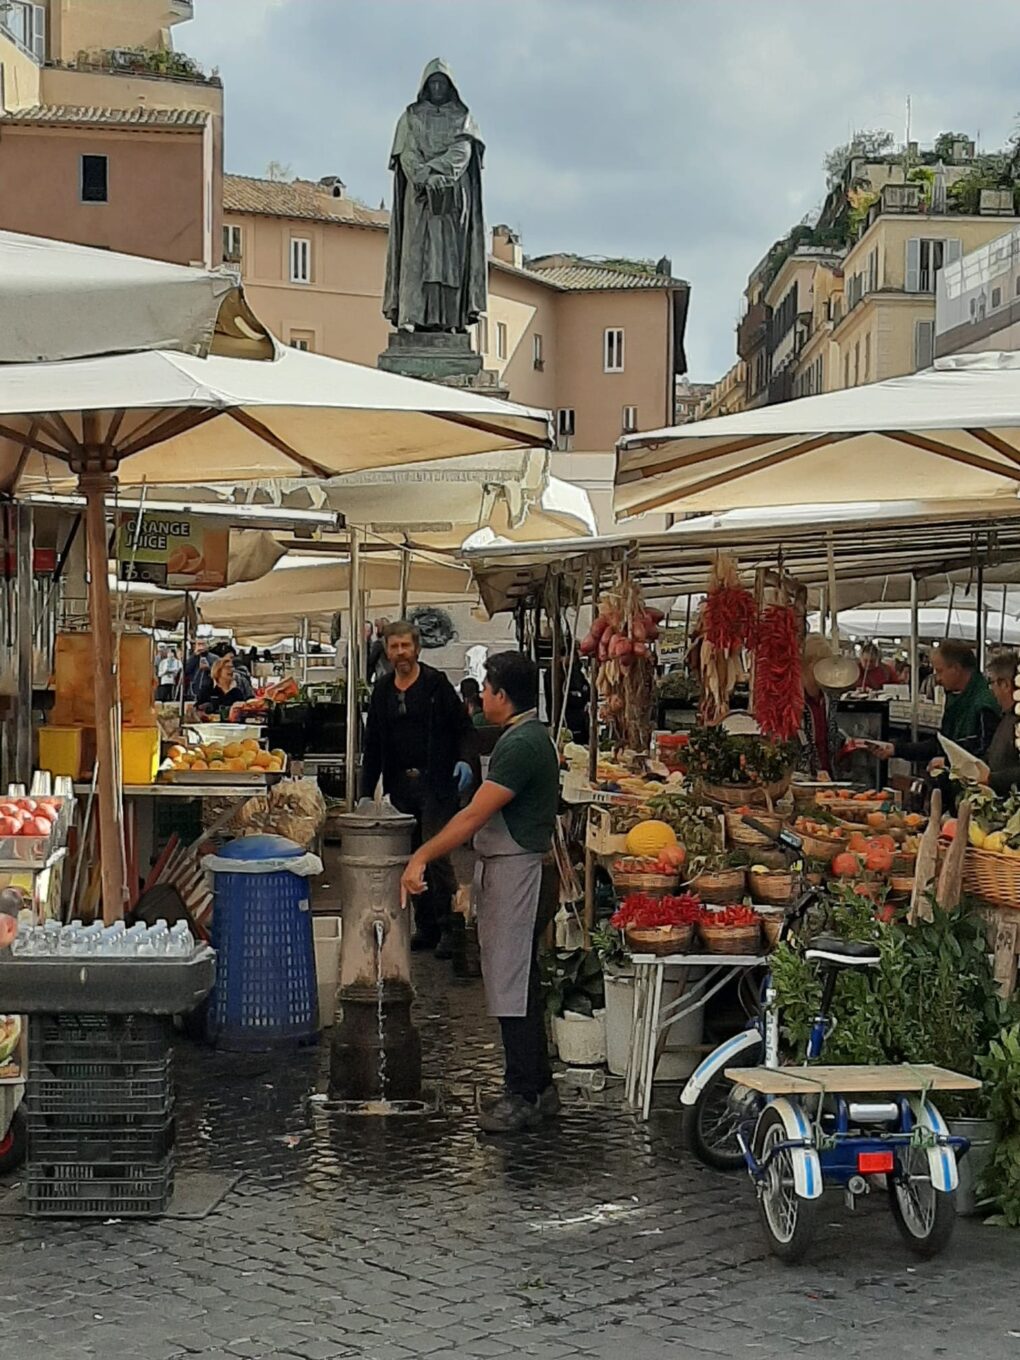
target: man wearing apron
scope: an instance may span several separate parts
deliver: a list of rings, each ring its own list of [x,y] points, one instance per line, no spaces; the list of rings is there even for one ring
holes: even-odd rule
[[[549,1066],[542,997],[535,950],[543,861],[551,845],[559,799],[559,762],[553,742],[536,715],[538,670],[531,659],[518,652],[504,652],[488,658],[482,700],[486,720],[504,728],[492,752],[488,775],[469,805],[410,857],[401,880],[405,898],[424,891],[426,865],[473,838],[476,855],[477,918],[483,980],[489,1014],[499,1019],[505,1055],[505,1092],[482,1107],[479,1123],[486,1132],[513,1133],[535,1128],[558,1111],[559,1102]]]

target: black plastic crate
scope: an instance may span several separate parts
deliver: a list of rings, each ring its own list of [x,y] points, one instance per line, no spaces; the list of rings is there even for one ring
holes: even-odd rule
[[[31,1016],[29,1031],[33,1059],[44,1064],[86,1060],[133,1063],[156,1063],[165,1059],[170,1049],[170,1029],[165,1017],[143,1015],[84,1015],[67,1014]]]
[[[56,1059],[30,1051],[29,1071],[47,1079],[83,1082],[134,1082],[146,1080],[164,1072],[172,1073],[172,1059],[165,1055],[162,1059],[135,1060],[113,1058],[83,1049],[71,1059]]]
[[[175,1121],[172,1116],[151,1129],[135,1126],[121,1127],[111,1126],[80,1129],[66,1128],[45,1119],[29,1121],[29,1162],[42,1165],[83,1164],[121,1166],[138,1165],[142,1166],[160,1163],[173,1150],[175,1143]]]
[[[170,1059],[162,1063],[135,1067],[127,1074],[112,1077],[109,1073],[79,1070],[102,1064],[69,1064],[73,1072],[65,1072],[59,1067],[43,1067],[39,1063],[30,1068],[26,1091],[26,1112],[31,1115],[52,1114],[75,1117],[117,1114],[132,1115],[168,1115],[174,1097]]]
[[[31,1163],[25,1168],[25,1201],[30,1214],[39,1217],[152,1217],[166,1212],[172,1199],[174,1180],[174,1160],[171,1154],[160,1163],[146,1166],[112,1168],[121,1174],[111,1176],[109,1167],[77,1164],[56,1166]],[[122,1174],[130,1169],[131,1175]]]
[[[108,1132],[118,1134],[129,1131],[145,1136],[157,1134],[173,1114],[174,1106],[172,1098],[166,1108],[156,1112],[143,1114],[118,1112],[88,1111],[77,1109],[43,1113],[35,1111],[27,1099],[23,1105],[30,1134],[51,1132],[75,1137],[100,1136]]]

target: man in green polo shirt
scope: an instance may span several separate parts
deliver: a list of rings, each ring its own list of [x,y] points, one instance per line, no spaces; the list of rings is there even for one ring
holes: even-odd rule
[[[559,762],[553,742],[537,716],[537,666],[521,652],[503,652],[488,659],[481,703],[487,720],[503,729],[492,753],[488,775],[469,805],[411,857],[402,876],[403,900],[424,890],[426,865],[473,838],[477,859],[475,884],[482,973],[489,1013],[499,1019],[505,1055],[505,1092],[482,1106],[479,1124],[488,1133],[512,1133],[533,1129],[556,1114],[559,1104],[549,1067],[541,991],[536,955],[536,933],[543,860],[551,846],[559,799]]]

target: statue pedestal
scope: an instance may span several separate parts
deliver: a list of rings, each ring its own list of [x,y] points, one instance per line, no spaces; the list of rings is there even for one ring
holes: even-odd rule
[[[381,370],[453,387],[461,387],[481,391],[492,397],[508,397],[508,389],[501,387],[498,373],[494,370],[483,370],[481,356],[472,349],[467,333],[394,331],[389,334],[387,350],[378,356],[377,366]]]

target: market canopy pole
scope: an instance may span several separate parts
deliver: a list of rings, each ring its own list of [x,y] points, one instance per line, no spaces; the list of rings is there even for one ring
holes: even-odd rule
[[[71,468],[78,473],[79,487],[84,496],[88,575],[88,603],[93,646],[96,747],[98,774],[96,782],[99,819],[103,920],[108,924],[123,918],[126,886],[126,872],[117,781],[115,717],[118,710],[109,586],[106,523],[106,497],[115,485],[116,458],[101,438],[99,415],[93,411],[82,413],[83,437],[79,457],[72,457]]]

